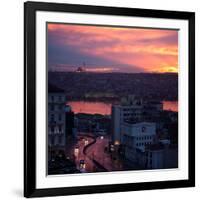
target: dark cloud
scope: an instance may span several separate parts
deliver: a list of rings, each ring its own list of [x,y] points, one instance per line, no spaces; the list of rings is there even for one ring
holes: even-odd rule
[[[115,67],[116,71],[125,72],[129,71],[132,72],[142,72],[141,67],[132,66],[124,64],[111,60],[82,52],[81,51],[80,46],[76,48],[72,45],[70,43],[67,45],[68,41],[71,40],[76,41],[80,41],[80,38],[85,38],[80,34],[78,34],[78,33],[73,36],[69,35],[64,35],[64,37],[62,32],[55,32],[48,35],[48,61],[49,67],[52,71],[52,69],[57,70],[75,70],[78,66],[82,66],[84,62],[85,63],[87,68],[92,68],[111,67]],[[81,46],[81,48],[86,49],[87,49],[91,47],[98,46],[98,48],[104,47],[106,45],[111,45],[115,43],[115,41],[107,41],[103,43],[99,41],[94,43],[92,40],[88,42]]]

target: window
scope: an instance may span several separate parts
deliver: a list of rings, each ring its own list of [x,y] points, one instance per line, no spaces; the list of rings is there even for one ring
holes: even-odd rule
[[[62,115],[60,113],[58,117],[59,119],[57,120],[61,121],[62,119]]]
[[[58,141],[59,144],[62,144],[62,136],[59,136]]]
[[[50,120],[53,121],[54,121],[54,114],[51,114],[51,116]]]
[[[55,132],[54,131],[54,127],[52,125],[50,131],[51,129],[51,133]]]
[[[51,142],[52,146],[56,143],[55,142],[53,135],[51,138]]]
[[[52,103],[50,106],[50,110],[53,111],[54,111],[54,105]]]
[[[51,96],[51,101],[54,101],[54,96]]]
[[[59,132],[62,132],[62,126],[60,124],[58,128]]]
[[[152,167],[152,159],[150,159],[150,167]]]
[[[59,110],[62,110],[62,105],[59,105]]]

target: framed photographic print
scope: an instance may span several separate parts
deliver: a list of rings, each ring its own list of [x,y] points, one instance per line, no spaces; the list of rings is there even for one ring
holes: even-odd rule
[[[169,11],[128,8],[34,2],[26,2],[24,10],[24,55],[25,74],[24,83],[25,87],[24,102],[24,197],[32,197],[125,191],[185,187],[191,187],[195,185],[195,14],[191,12]]]

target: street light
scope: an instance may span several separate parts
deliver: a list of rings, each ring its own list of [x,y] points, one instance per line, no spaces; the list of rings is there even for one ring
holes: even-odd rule
[[[119,145],[120,143],[117,139],[114,143],[115,145]]]
[[[87,143],[89,143],[87,139],[84,141],[84,144],[85,146],[89,144]]]
[[[79,148],[77,147],[75,147],[74,151],[74,155],[77,156],[78,156],[79,152]]]
[[[114,145],[110,145],[110,150],[113,151],[114,151]]]

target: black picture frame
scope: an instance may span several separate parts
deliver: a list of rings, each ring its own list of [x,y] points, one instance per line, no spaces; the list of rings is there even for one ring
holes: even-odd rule
[[[47,196],[68,195],[96,193],[115,192],[145,190],[170,188],[189,187],[195,186],[195,109],[195,12],[168,11],[144,9],[107,7],[100,6],[78,5],[54,3],[32,2],[26,2],[24,5],[24,197],[40,197]],[[112,15],[119,16],[135,16],[168,19],[184,19],[189,21],[189,35],[188,39],[189,43],[189,98],[189,142],[189,160],[188,164],[189,170],[189,178],[186,180],[162,181],[156,182],[150,182],[132,183],[120,184],[73,187],[53,188],[37,189],[36,186],[36,24],[36,11],[63,12],[88,13],[91,14]]]

